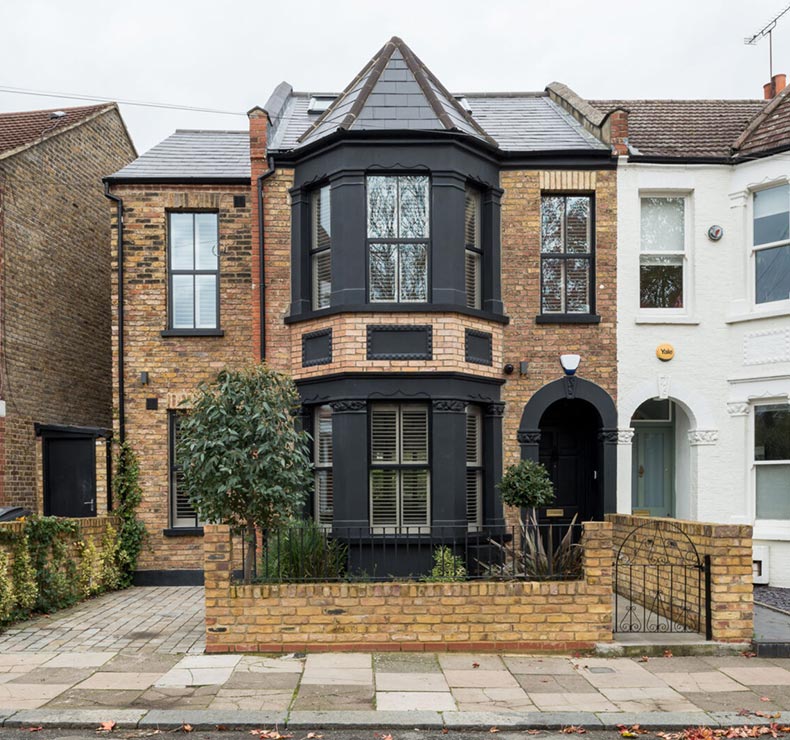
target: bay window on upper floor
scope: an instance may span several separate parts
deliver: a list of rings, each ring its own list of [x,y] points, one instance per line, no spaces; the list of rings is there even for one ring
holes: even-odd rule
[[[331,294],[331,190],[329,186],[324,186],[312,192],[311,199],[311,242],[310,246],[312,286],[312,306],[314,310],[329,307]]]
[[[466,307],[478,310],[481,306],[481,264],[482,258],[481,235],[481,192],[467,184],[465,191],[465,215],[464,226],[465,260],[464,266],[466,297]]]
[[[428,273],[430,225],[430,179],[426,176],[405,175],[401,176],[367,176],[367,237],[369,273],[368,288],[370,302],[423,303],[428,301]]]
[[[754,455],[756,514],[756,519],[783,520],[790,520],[790,405],[786,403],[776,404],[755,405],[754,414]]]
[[[781,301],[790,301],[790,185],[784,184],[755,192],[753,198],[753,250],[754,272],[754,304],[763,304]]]

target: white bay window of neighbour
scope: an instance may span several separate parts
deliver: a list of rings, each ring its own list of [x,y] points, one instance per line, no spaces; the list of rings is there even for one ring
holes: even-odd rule
[[[755,304],[790,300],[790,185],[781,185],[753,193],[753,234],[755,281]]]
[[[170,329],[218,329],[218,222],[216,213],[179,213],[169,213],[169,271],[170,293]]]
[[[754,459],[755,473],[756,515],[758,519],[785,520],[790,519],[790,405],[786,404],[756,405],[754,413]]]
[[[640,280],[640,309],[684,309],[684,282],[686,242],[686,205],[684,197],[656,197],[641,197]]]
[[[368,176],[367,181],[367,224],[369,279],[369,301],[374,302],[428,302],[428,258],[430,227],[430,179],[426,176]]]

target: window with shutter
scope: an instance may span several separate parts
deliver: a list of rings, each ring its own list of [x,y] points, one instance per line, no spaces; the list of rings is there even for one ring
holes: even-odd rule
[[[188,330],[219,329],[219,279],[218,218],[216,213],[173,212],[168,214],[168,232],[169,254],[168,266],[169,284],[169,328]]]
[[[466,444],[466,490],[467,520],[470,531],[478,531],[482,526],[482,500],[483,478],[482,449],[482,415],[479,407],[471,405],[467,406]]]
[[[428,413],[427,406],[420,404],[373,404],[370,411],[370,523],[372,528],[380,531],[415,532],[426,530],[430,522],[430,472],[429,468]]]
[[[332,410],[330,406],[324,405],[315,409],[314,416],[314,472],[315,480],[314,497],[315,501],[314,510],[314,517],[317,524],[331,526],[333,515],[333,467]]]
[[[465,200],[465,277],[466,305],[470,308],[481,309],[481,278],[480,274],[482,253],[481,252],[480,217],[481,209],[481,193],[467,185]]]
[[[430,234],[430,179],[426,176],[369,176],[367,180],[367,215],[369,298],[370,302],[428,302],[428,241]]]
[[[169,429],[169,467],[171,512],[170,519],[172,528],[193,528],[201,526],[197,514],[184,489],[182,469],[177,460],[177,450],[179,427],[184,411],[170,411],[168,415]]]
[[[331,193],[330,186],[326,185],[313,192],[311,198],[312,203],[311,212],[311,261],[312,283],[312,304],[313,310],[330,307],[331,293]]]

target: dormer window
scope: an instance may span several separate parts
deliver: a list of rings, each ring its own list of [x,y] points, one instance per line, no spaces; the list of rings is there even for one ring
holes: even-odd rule
[[[327,110],[335,98],[334,96],[312,96],[308,106],[308,113],[313,114],[320,114]]]
[[[369,302],[416,303],[428,302],[428,265],[430,225],[430,181],[428,176],[368,176],[367,181],[367,230],[369,277]]]

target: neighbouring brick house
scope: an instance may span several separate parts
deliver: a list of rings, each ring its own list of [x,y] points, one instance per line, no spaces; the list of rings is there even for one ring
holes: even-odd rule
[[[108,437],[112,429],[110,281],[109,229],[101,176],[135,159],[136,152],[115,103],[62,109],[0,114],[0,506],[19,506],[39,513],[89,517],[107,510]]]
[[[123,249],[112,292],[119,341],[114,350],[120,432],[141,456],[142,517],[151,536],[138,573],[139,583],[195,582],[201,579],[201,526],[178,487],[178,467],[172,451],[181,401],[222,367],[263,361],[294,376],[303,401],[304,422],[314,436],[316,473],[310,513],[326,527],[392,535],[392,544],[424,531],[484,532],[503,527],[505,517],[496,487],[504,466],[526,456],[546,462],[559,489],[552,521],[597,518],[616,510],[616,171],[617,126],[607,126],[602,141],[588,132],[545,93],[451,94],[401,40],[393,37],[339,95],[299,93],[283,82],[263,107],[249,111],[249,132],[179,131],[107,180],[113,204],[114,250]],[[564,375],[559,357],[565,354],[582,357],[577,375]],[[404,573],[424,567],[403,555]]]

